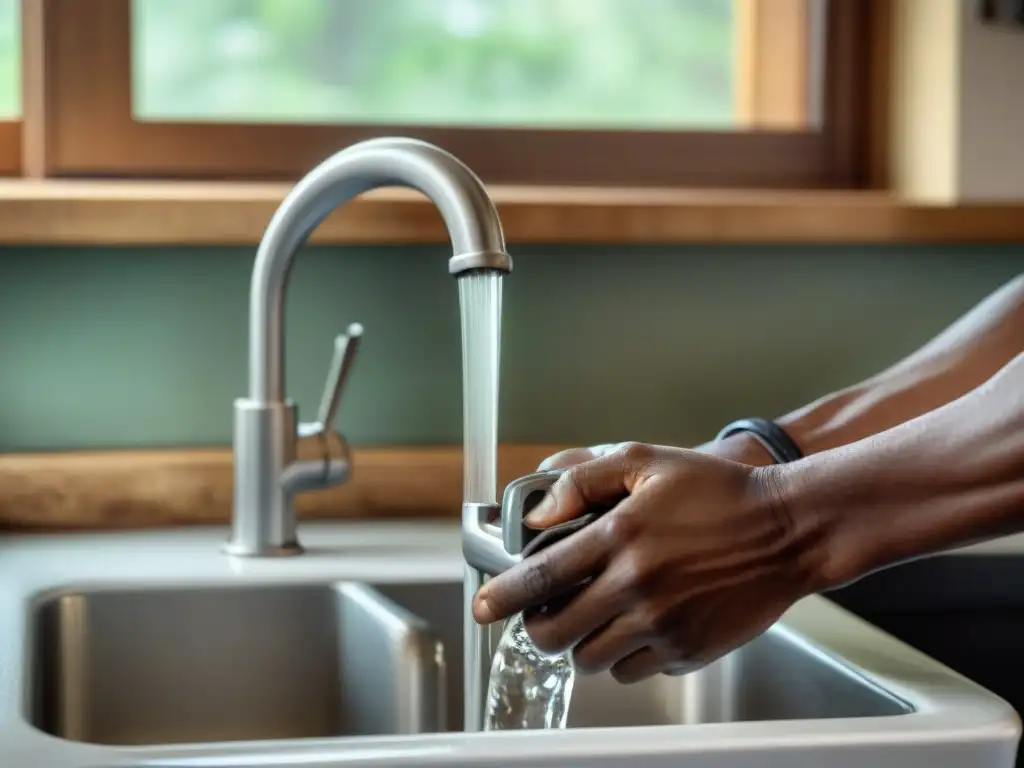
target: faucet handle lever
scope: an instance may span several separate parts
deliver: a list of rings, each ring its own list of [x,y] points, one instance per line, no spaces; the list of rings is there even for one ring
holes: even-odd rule
[[[316,422],[298,424],[296,430],[298,438],[315,438],[319,441],[321,460],[295,462],[285,468],[282,483],[289,493],[341,483],[348,477],[351,466],[350,451],[347,441],[333,429],[333,425],[344,386],[350,374],[363,329],[359,323],[352,323],[345,334],[336,337],[325,389],[319,407]],[[332,457],[331,436],[336,434],[341,450],[341,455],[338,459]]]
[[[348,326],[346,333],[335,338],[334,351],[325,388],[318,410],[317,421],[323,434],[330,432],[339,407],[341,395],[351,371],[363,331],[363,326],[358,323],[353,323]]]
[[[510,482],[504,490],[501,507],[501,531],[505,550],[510,554],[520,555],[533,538],[538,535],[540,531],[528,529],[524,523],[524,518],[543,498],[551,487],[562,474],[563,470],[553,470],[539,471],[519,478]]]

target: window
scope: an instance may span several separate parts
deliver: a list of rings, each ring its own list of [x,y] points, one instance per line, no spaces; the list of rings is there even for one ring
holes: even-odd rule
[[[0,0],[0,120],[15,120],[21,117],[21,56],[20,5],[18,0]]]
[[[490,183],[545,185],[847,187],[863,184],[864,165],[856,129],[863,121],[867,16],[873,3],[862,0],[257,0],[26,0],[27,77],[45,94],[26,101],[26,161],[33,175],[293,180],[340,146],[375,135],[400,133],[425,138],[453,151]]]
[[[20,140],[21,93],[21,56],[20,5],[19,0],[0,0],[0,175],[10,175],[19,172],[21,147]]]
[[[133,0],[133,110],[137,119],[154,121],[317,122],[336,123],[632,129],[643,128],[731,130],[734,126],[733,0],[319,0],[252,2],[212,2],[205,0]]]

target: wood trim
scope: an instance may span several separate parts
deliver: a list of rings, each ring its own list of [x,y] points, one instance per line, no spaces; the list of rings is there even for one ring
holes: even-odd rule
[[[55,92],[47,87],[48,79],[52,79],[46,57],[44,4],[38,0],[21,0],[22,51],[22,109],[24,132],[22,147],[22,171],[27,178],[44,178],[48,172],[47,163],[51,157],[52,131],[48,131],[50,108]]]
[[[22,169],[22,125],[20,121],[0,121],[0,176],[19,176]]]
[[[232,495],[232,454],[227,447],[189,450],[90,452],[0,456],[0,531],[67,531],[97,529],[131,529],[204,524],[224,524],[229,521]],[[445,446],[426,448],[362,448],[355,451],[355,468],[351,479],[340,487],[299,495],[296,510],[302,519],[398,519],[457,518],[461,509],[462,475],[462,448]],[[559,450],[562,446],[529,445],[502,445],[499,454],[499,488],[514,478],[535,470],[541,460]]]
[[[130,0],[25,0],[35,6],[25,30],[34,37],[27,76],[43,83],[46,105],[33,113],[33,131],[46,156],[32,164],[35,175],[294,180],[336,149],[370,136],[398,133],[422,138],[451,150],[490,183],[579,185],[810,188],[846,185],[835,169],[831,122],[821,131],[756,132],[577,131],[350,125],[253,125],[140,122],[132,119],[130,100]],[[847,5],[851,0],[830,0]]]
[[[810,132],[779,134],[634,132],[626,138],[620,132],[434,128],[411,126],[321,126],[114,122],[103,120],[104,139],[91,132],[72,135],[57,130],[57,146],[47,166],[49,176],[233,180],[296,180],[337,150],[366,139],[388,135],[401,135],[433,143],[455,154],[488,183],[512,185],[551,183],[585,186],[652,186],[667,185],[703,187],[818,188],[829,186],[835,174],[823,166],[830,154],[824,137]]]
[[[886,16],[883,10],[890,0],[832,0],[828,6],[825,21],[828,39],[833,42],[825,50],[825,66],[829,81],[836,85],[825,92],[823,119],[832,129],[827,132],[831,154],[830,166],[837,179],[847,180],[852,187],[871,187],[873,157],[880,149],[871,143],[878,140],[878,135],[872,131],[873,117],[870,108],[878,103],[872,91],[878,85],[875,70],[876,63],[872,56],[875,44],[873,36],[881,32]]]
[[[1024,239],[1024,205],[997,204],[948,207],[904,204],[881,192],[702,191],[698,190],[491,187],[511,247],[534,244],[873,243],[1020,242]],[[10,245],[252,245],[259,242],[269,220],[289,189],[288,184],[260,183],[22,180],[0,182],[0,243]],[[389,189],[366,194],[330,215],[310,239],[318,244],[368,244],[447,243],[448,237],[438,212],[426,198],[409,190]]]
[[[870,43],[866,53],[868,61],[868,88],[866,112],[868,119],[864,121],[865,163],[865,187],[873,189],[887,189],[892,191],[890,166],[891,162],[891,130],[894,68],[893,33],[894,4],[892,0],[871,0],[870,17],[867,23]]]
[[[809,42],[812,0],[734,0],[735,106],[737,123],[746,129],[801,130],[807,128],[809,116],[809,95],[812,48]]]

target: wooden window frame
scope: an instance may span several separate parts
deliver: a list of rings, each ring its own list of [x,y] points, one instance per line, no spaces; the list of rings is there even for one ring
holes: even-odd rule
[[[0,124],[0,177],[20,176],[22,169],[22,123],[18,120],[2,120]]]
[[[415,136],[450,149],[490,184],[635,187],[858,188],[866,185],[862,148],[854,138],[854,129],[865,115],[861,71],[865,62],[866,0],[829,0],[825,69],[828,73],[820,130],[793,130],[793,107],[782,106],[786,130],[708,132],[686,131],[580,131],[368,125],[323,125],[157,122],[134,120],[131,109],[131,0],[24,0],[23,17],[26,79],[24,169],[29,176],[44,177],[257,180],[294,180],[337,148],[383,133]],[[808,7],[822,0],[752,0],[774,9],[738,26],[763,51],[743,66],[748,73],[772,73],[773,80],[740,91],[750,94],[743,107],[744,120],[777,127],[779,118],[765,111],[764,98],[788,81],[792,93],[794,72],[806,66],[807,53],[788,56],[781,67],[765,68],[756,63],[782,44],[792,49],[796,34],[805,36]],[[742,16],[751,0],[736,0]]]
[[[825,4],[799,0],[734,0],[734,65],[735,83],[734,104],[737,127],[748,130],[771,128],[777,130],[800,131],[811,122],[810,86],[816,65],[807,34],[818,20],[815,15]]]

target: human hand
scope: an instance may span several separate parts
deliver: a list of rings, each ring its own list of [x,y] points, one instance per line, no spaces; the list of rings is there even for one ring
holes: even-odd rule
[[[579,447],[567,449],[554,454],[543,460],[538,467],[538,471],[544,471],[558,469],[565,469],[601,457],[621,448],[625,443],[609,443],[584,447]]]
[[[702,453],[717,456],[752,466],[766,466],[773,463],[772,457],[758,441],[747,433],[737,433],[723,440],[716,440],[705,443],[692,449]],[[585,447],[577,447],[561,451],[545,459],[537,469],[541,470],[565,469],[606,455],[622,448],[627,443],[609,443]]]
[[[630,443],[600,450],[597,457],[569,467],[529,518],[530,523],[543,528],[577,517],[594,505],[616,506],[592,524],[487,582],[474,597],[473,614],[484,625],[527,610],[526,628],[539,650],[553,654],[572,648],[576,667],[585,674],[609,670],[621,682],[634,682],[661,672],[678,674],[702,667],[765,631],[796,600],[819,589],[824,538],[823,526],[813,519],[793,519],[774,484],[774,467],[758,469],[691,450]],[[550,605],[588,579],[593,580],[555,611]],[[546,613],[530,610],[548,606]]]

